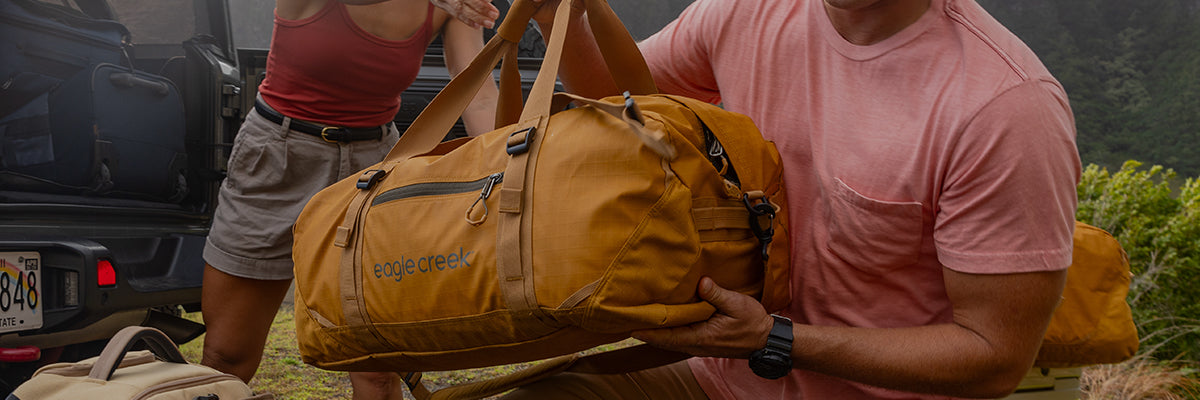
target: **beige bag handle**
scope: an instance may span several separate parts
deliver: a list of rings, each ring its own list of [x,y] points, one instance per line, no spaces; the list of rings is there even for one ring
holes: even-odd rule
[[[128,351],[139,342],[145,343],[150,351],[159,358],[171,363],[188,364],[174,342],[163,332],[155,328],[140,326],[131,326],[122,329],[111,339],[95,362],[89,374],[89,378],[106,381],[110,379],[118,366]]]
[[[141,326],[130,326],[122,329],[108,342],[97,359],[92,366],[88,378],[105,381],[110,380],[115,372],[125,358],[126,354],[139,342],[144,343],[154,356],[167,362],[188,365],[188,363],[174,342],[164,333],[156,328]],[[258,393],[242,400],[273,400],[274,396],[270,393]]]

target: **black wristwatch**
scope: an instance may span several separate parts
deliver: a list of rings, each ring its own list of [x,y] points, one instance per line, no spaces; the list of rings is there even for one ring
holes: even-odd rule
[[[785,317],[772,314],[774,324],[769,334],[766,346],[762,349],[758,350],[751,354],[749,361],[749,366],[756,375],[769,379],[778,379],[787,375],[792,369],[791,351],[793,342],[792,321]]]

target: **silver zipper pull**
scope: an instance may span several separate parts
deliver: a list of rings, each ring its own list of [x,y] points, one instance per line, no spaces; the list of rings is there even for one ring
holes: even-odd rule
[[[486,204],[486,200],[492,192],[494,187],[503,180],[503,172],[490,175],[476,200],[466,212],[465,220],[469,223],[476,226],[481,224],[486,220],[489,210]],[[477,217],[472,217],[472,215],[479,205],[482,205],[482,214]]]

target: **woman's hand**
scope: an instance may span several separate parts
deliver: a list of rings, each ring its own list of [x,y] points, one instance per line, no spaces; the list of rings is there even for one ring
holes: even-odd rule
[[[467,25],[474,28],[493,28],[495,24],[495,20],[499,17],[499,11],[489,0],[430,0],[431,3],[442,9]]]

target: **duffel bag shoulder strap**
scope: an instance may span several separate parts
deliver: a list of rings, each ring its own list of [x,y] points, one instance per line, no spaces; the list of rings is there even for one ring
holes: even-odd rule
[[[765,143],[757,127],[748,116],[736,113],[727,112],[712,104],[688,97],[675,95],[666,95],[666,97],[692,110],[696,115],[711,131],[720,143],[733,165],[746,166],[766,162],[778,164],[779,160],[761,160]],[[765,187],[766,183],[779,180],[778,176],[766,176],[765,172],[777,170],[773,168],[742,168],[737,171],[739,179],[749,187]],[[748,135],[748,130],[755,133]]]
[[[434,391],[429,391],[420,381],[421,375],[417,373],[405,375],[405,381],[414,397],[420,400],[457,400],[480,399],[499,394],[509,390],[533,383],[556,374],[566,372],[588,374],[620,374],[662,366],[684,360],[691,357],[686,354],[659,349],[646,344],[633,346],[585,356],[574,354],[549,359],[513,373],[485,380],[447,387]]]

